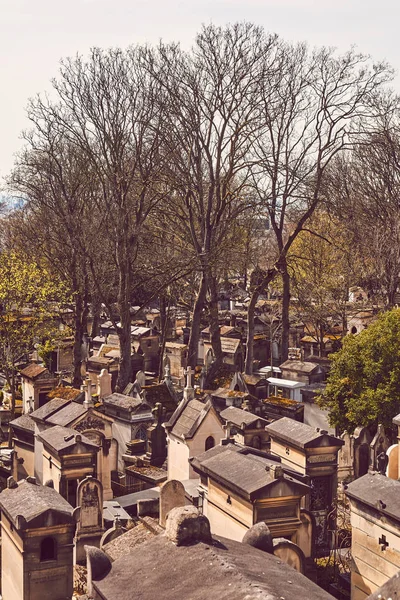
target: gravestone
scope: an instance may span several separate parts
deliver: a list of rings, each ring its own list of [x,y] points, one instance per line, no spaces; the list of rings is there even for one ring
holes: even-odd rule
[[[397,480],[399,471],[398,472],[399,462],[399,448],[398,444],[394,444],[390,446],[386,452],[388,458],[388,462],[386,470],[386,476],[391,479]]]
[[[75,537],[75,563],[84,563],[86,558],[84,545],[100,547],[100,542],[104,531],[103,522],[103,488],[101,482],[92,476],[88,476],[79,483],[77,490],[77,505],[79,512],[77,527]]]
[[[372,439],[372,435],[367,427],[357,427],[355,430],[353,435],[354,439],[354,478],[356,479],[364,475],[368,472],[369,462],[370,444]]]
[[[273,541],[274,551],[274,555],[293,568],[300,573],[304,574],[306,570],[306,563],[304,554],[299,546],[291,541],[284,538],[275,538]]]
[[[185,504],[185,489],[182,483],[177,480],[169,480],[161,487],[160,494],[160,526],[165,527],[167,516],[170,510],[177,507],[183,507]]]
[[[147,455],[151,465],[157,466],[161,467],[167,456],[167,448],[166,433],[165,429],[162,425],[166,410],[160,403],[156,403],[155,407],[152,412],[156,420],[147,430]]]
[[[344,441],[344,445],[340,449],[338,455],[338,483],[348,483],[354,479],[354,436],[345,431],[340,437]]]
[[[111,374],[105,369],[102,369],[98,377],[97,382],[97,391],[99,398],[103,398],[112,394],[112,385],[111,387],[112,378]]]
[[[145,373],[141,370],[139,371],[138,371],[136,375],[136,379],[135,383],[137,383],[140,387],[140,391],[146,384],[146,378]]]
[[[372,473],[374,471],[380,473],[384,475],[386,471],[388,460],[386,453],[390,445],[390,441],[386,435],[383,425],[379,424],[375,435],[370,445],[370,462],[369,469]]]

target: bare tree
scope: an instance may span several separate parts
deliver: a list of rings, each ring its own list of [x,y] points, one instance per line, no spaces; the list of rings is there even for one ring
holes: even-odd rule
[[[223,358],[219,333],[217,304],[218,276],[218,260],[229,228],[237,216],[249,207],[249,149],[260,124],[256,111],[258,82],[261,73],[268,70],[271,51],[275,44],[275,37],[265,35],[262,29],[249,24],[240,24],[225,28],[209,26],[202,29],[191,52],[185,53],[176,46],[159,46],[158,53],[149,55],[149,68],[164,90],[160,100],[165,107],[167,118],[163,141],[168,158],[166,177],[173,191],[170,200],[170,213],[176,234],[181,239],[186,252],[197,260],[198,290],[194,305],[189,348],[189,363],[196,366],[201,317],[209,290],[210,296],[210,321],[211,337],[217,365]]]
[[[390,119],[380,123],[381,127],[374,132],[365,136],[351,155],[336,161],[331,170],[327,187],[331,209],[345,221],[353,243],[353,252],[357,253],[363,265],[364,279],[363,284],[375,299],[385,304],[386,308],[393,308],[400,279],[400,130],[397,113]]]
[[[93,179],[90,202],[99,217],[97,223],[92,221],[87,227],[97,227],[97,234],[103,234],[109,259],[108,280],[100,257],[89,250],[87,256],[89,269],[100,298],[106,305],[119,337],[121,354],[118,387],[122,390],[131,378],[131,319],[130,310],[134,272],[143,226],[149,214],[165,193],[159,184],[160,158],[158,143],[161,115],[158,105],[152,101],[155,83],[147,78],[141,62],[142,48],[133,48],[126,52],[115,50],[104,51],[93,49],[87,62],[80,57],[62,61],[58,79],[52,81],[57,101],[37,97],[30,105],[28,114],[39,131],[49,125],[65,144],[74,148],[89,166]],[[116,273],[116,280],[111,276]]]
[[[282,276],[283,286],[282,313],[282,360],[286,360],[288,353],[290,286],[287,257],[290,247],[321,201],[321,190],[326,169],[337,153],[350,148],[356,135],[363,129],[374,110],[372,100],[378,89],[391,77],[392,71],[384,63],[371,65],[368,58],[351,50],[340,57],[326,47],[311,53],[304,44],[294,46],[282,43],[276,48],[275,69],[262,83],[259,118],[264,124],[262,133],[258,133],[254,146],[257,163],[253,171],[256,190],[269,215],[279,254],[274,266],[254,289],[249,307],[246,372],[251,374],[253,359],[253,330],[254,310],[258,294],[279,272]],[[288,230],[287,223],[288,219],[296,225]]]

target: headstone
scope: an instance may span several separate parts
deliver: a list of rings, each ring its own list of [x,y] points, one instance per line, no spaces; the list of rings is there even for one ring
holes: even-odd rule
[[[77,491],[77,507],[79,507],[79,518],[76,531],[75,540],[75,563],[80,563],[85,561],[85,556],[84,545],[88,545],[100,547],[100,541],[104,530],[103,525],[103,488],[101,482],[94,477],[88,476],[79,483]]]
[[[113,526],[104,533],[100,541],[100,550],[108,543],[127,532],[127,528],[122,526],[119,516],[116,516],[114,520]]]
[[[370,445],[372,439],[372,435],[367,427],[357,427],[355,430],[353,435],[354,439],[354,478],[358,478],[368,473]]]
[[[372,473],[374,471],[385,475],[387,464],[388,458],[386,452],[390,446],[390,442],[388,438],[385,433],[383,425],[379,424],[375,435],[370,445],[370,462],[369,469]]]
[[[185,504],[185,489],[182,483],[177,480],[169,480],[161,487],[160,494],[160,525],[165,528],[167,515],[171,509],[178,507],[183,507]]]
[[[399,459],[399,444],[394,444],[390,446],[386,452],[388,458],[388,462],[386,470],[386,477],[396,480],[398,479]]]
[[[155,407],[152,411],[155,418],[155,423],[148,427],[147,432],[147,456],[150,460],[150,464],[156,466],[161,466],[164,462],[167,456],[167,448],[166,433],[165,429],[162,425],[163,419],[165,415],[165,408],[162,407],[161,403],[156,403]]]
[[[207,353],[204,360],[205,370],[206,374],[207,373],[213,363],[215,358],[214,355],[213,350],[210,348]]]
[[[354,479],[354,436],[345,431],[340,437],[344,441],[344,445],[340,449],[338,455],[338,482],[341,483],[343,482],[348,483]]]
[[[99,398],[103,398],[112,394],[112,388],[111,384],[112,378],[111,374],[105,369],[102,369],[97,379],[97,391]]]
[[[146,384],[146,378],[145,373],[141,370],[137,372],[136,377],[136,382],[134,383],[138,383],[140,387],[140,389],[144,387]]]
[[[314,520],[313,516],[310,512],[305,509],[301,509],[300,515],[301,525],[298,529],[297,534],[297,543],[302,549],[306,558],[314,558]]]
[[[289,565],[297,571],[304,574],[306,569],[306,563],[304,554],[301,549],[298,545],[284,538],[276,538],[273,540],[274,548],[274,555],[281,559],[281,560]]]

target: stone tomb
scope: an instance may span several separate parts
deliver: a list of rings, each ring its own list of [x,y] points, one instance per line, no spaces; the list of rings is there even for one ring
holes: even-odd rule
[[[73,596],[73,539],[75,528],[75,514],[72,506],[51,487],[38,485],[32,476],[17,483],[10,477],[7,483],[7,488],[0,495],[2,546],[1,592],[3,600],[64,600]]]
[[[77,491],[77,505],[79,508],[79,518],[76,531],[75,542],[75,563],[81,563],[85,561],[85,556],[84,545],[88,544],[92,546],[99,547],[102,536],[104,532],[103,521],[103,490],[101,482],[95,478],[89,476],[80,482]]]

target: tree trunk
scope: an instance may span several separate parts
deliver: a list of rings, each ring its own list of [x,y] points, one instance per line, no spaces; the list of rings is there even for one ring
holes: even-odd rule
[[[194,306],[188,350],[188,365],[194,369],[197,365],[198,353],[198,348],[200,336],[201,317],[205,302],[207,287],[207,279],[204,270],[201,275],[200,285]]]
[[[246,349],[245,370],[246,375],[252,375],[253,370],[254,350],[254,318],[255,308],[260,292],[258,286],[252,293],[248,309],[247,316],[247,336]]]
[[[287,270],[286,262],[282,265],[279,266],[284,268],[281,271],[283,285],[282,308],[282,323],[281,346],[281,361],[284,362],[288,359],[289,343],[289,339],[290,321],[289,317],[290,297],[290,277]]]
[[[120,326],[118,329],[118,333],[120,349],[120,356],[119,371],[116,388],[117,392],[122,393],[125,388],[131,380],[132,373],[131,350],[131,326],[130,303],[131,281],[131,276],[129,256],[130,249],[128,243],[121,240],[118,252],[119,285],[118,296],[118,307],[120,319]]]
[[[98,335],[99,330],[100,318],[101,308],[101,304],[99,300],[95,295],[92,299],[91,307],[92,309],[92,315],[93,319],[90,332],[90,336],[92,339]]]
[[[168,325],[170,308],[170,295],[167,302],[166,298],[164,295],[160,297],[160,313],[161,329],[160,333],[161,337],[160,349],[159,354],[159,359],[158,378],[160,382],[164,376],[163,369],[163,357],[164,353],[167,334]]]
[[[73,379],[72,384],[74,388],[79,389],[82,383],[82,373],[81,375],[82,357],[83,327],[83,315],[84,309],[82,296],[78,291],[75,296],[75,322],[74,335],[73,358]]]
[[[252,292],[247,314],[247,327],[248,325],[247,334],[246,349],[245,372],[246,374],[251,375],[253,370],[254,350],[254,322],[255,308],[260,294],[265,290],[266,290],[270,282],[275,278],[278,272],[275,266],[267,271],[266,275],[259,284],[255,286]]]
[[[116,388],[117,392],[122,393],[125,388],[131,380],[132,371],[131,354],[131,335],[130,312],[128,306],[128,310],[120,311],[121,322],[121,326],[118,331],[120,350],[120,358],[118,378]]]
[[[210,335],[211,343],[215,357],[216,367],[219,367],[223,362],[223,358],[218,313],[218,293],[217,289],[216,278],[212,276],[209,276],[210,304],[210,311],[209,315],[210,323]]]

